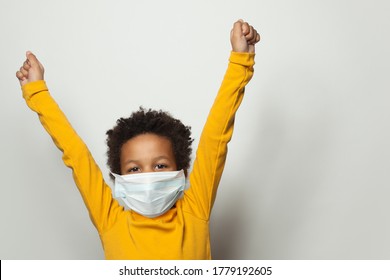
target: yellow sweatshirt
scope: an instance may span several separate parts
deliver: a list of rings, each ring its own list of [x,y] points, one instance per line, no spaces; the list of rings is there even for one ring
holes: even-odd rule
[[[52,138],[57,147],[63,152],[63,161],[73,172],[73,177],[85,203],[92,221],[98,231],[104,250],[106,259],[211,259],[211,255],[209,235],[209,222],[211,211],[216,195],[218,185],[223,171],[227,153],[227,145],[232,136],[235,114],[242,100],[245,86],[253,76],[254,54],[231,52],[228,68],[218,94],[210,112],[201,136],[192,171],[189,178],[191,187],[185,191],[183,198],[176,202],[176,206],[161,216],[154,218],[146,218],[130,210],[125,210],[112,196],[111,189],[104,180],[101,172],[85,144],[75,131],[50,94],[44,81],[38,81],[29,83],[22,87],[23,95],[29,107],[38,114],[42,124]]]

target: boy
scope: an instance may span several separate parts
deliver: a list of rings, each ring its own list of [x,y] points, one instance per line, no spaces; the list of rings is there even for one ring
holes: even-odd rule
[[[256,30],[246,22],[240,20],[234,23],[231,36],[232,51],[227,71],[201,136],[192,173],[187,175],[190,161],[191,147],[190,129],[165,112],[140,109],[128,118],[119,119],[115,127],[107,132],[108,156],[108,164],[115,180],[115,196],[125,204],[126,209],[115,200],[99,169],[86,146],[73,129],[60,109],[50,95],[43,79],[44,69],[42,65],[32,53],[26,52],[27,59],[16,75],[22,87],[23,95],[29,107],[38,114],[42,124],[63,154],[63,162],[72,169],[74,180],[88,209],[91,219],[97,229],[103,245],[106,259],[211,259],[209,235],[209,219],[224,166],[227,153],[227,145],[232,136],[235,114],[243,98],[244,88],[253,75],[255,44],[261,39]],[[189,188],[184,182],[189,178]]]

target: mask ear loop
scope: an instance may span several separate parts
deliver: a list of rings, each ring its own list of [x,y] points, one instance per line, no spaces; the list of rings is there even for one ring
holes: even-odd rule
[[[183,191],[185,191],[189,189],[190,187],[190,181],[186,176],[185,181],[185,185]]]

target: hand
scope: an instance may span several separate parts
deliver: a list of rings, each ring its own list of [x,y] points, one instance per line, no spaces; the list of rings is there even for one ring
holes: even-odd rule
[[[230,38],[233,52],[244,52],[255,53],[255,44],[260,41],[260,36],[254,28],[246,22],[241,19],[234,23]]]
[[[16,76],[19,80],[21,86],[34,81],[43,80],[44,78],[44,68],[40,62],[38,60],[35,55],[28,51],[26,53],[26,59],[22,66],[16,73]]]

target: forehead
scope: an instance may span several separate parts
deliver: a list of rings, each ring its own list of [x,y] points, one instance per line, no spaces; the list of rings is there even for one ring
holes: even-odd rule
[[[154,158],[163,156],[171,158],[173,155],[172,143],[168,138],[151,133],[147,133],[136,136],[124,143],[121,149],[121,161],[140,160]]]

